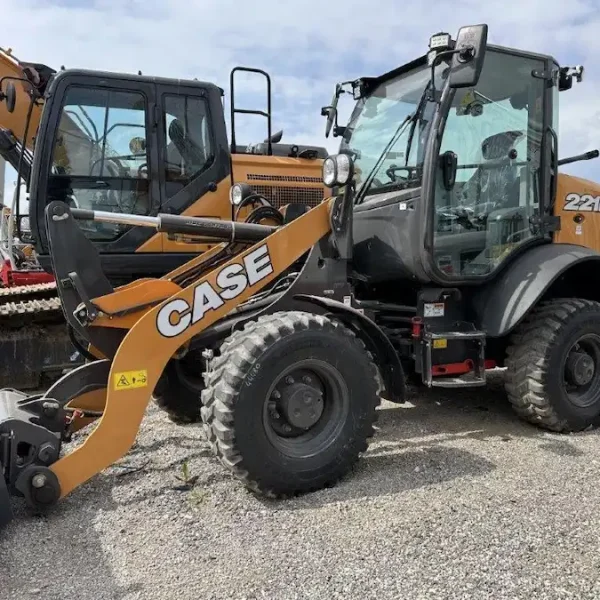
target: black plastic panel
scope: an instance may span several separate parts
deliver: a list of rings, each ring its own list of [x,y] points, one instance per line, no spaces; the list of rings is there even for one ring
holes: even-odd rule
[[[595,273],[600,266],[600,254],[594,250],[571,244],[545,244],[530,249],[516,259],[501,273],[499,277],[476,293],[473,298],[473,306],[477,320],[476,325],[491,337],[499,337],[507,334],[516,327],[532,307],[559,276],[565,273],[572,267],[585,261],[595,262]]]
[[[353,229],[354,243],[353,267],[360,274],[364,276],[372,283],[391,281],[402,279],[413,279],[418,276],[415,260],[419,253],[415,249],[419,243],[420,223],[418,204],[420,200],[420,189],[376,196],[370,201],[355,207],[354,212],[354,225]]]

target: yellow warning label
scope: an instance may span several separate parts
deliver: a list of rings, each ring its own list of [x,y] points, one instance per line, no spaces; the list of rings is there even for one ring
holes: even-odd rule
[[[433,342],[433,348],[436,349],[443,349],[447,348],[447,339],[434,339]]]
[[[137,371],[120,372],[114,374],[114,389],[118,391],[144,387],[147,386],[147,370],[139,370]]]

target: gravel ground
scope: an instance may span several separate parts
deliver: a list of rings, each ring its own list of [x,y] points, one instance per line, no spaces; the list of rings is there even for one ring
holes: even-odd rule
[[[297,599],[528,598],[600,598],[600,487],[598,483],[600,432],[564,436],[545,433],[516,420],[500,391],[490,390],[415,393],[408,408],[383,403],[374,443],[354,472],[336,487],[286,502],[265,501],[252,496],[230,477],[209,453],[199,426],[177,427],[151,406],[134,449],[125,459],[73,493],[45,519],[32,517],[19,505],[15,522],[0,535],[0,598],[22,600],[29,598],[95,600],[174,599]],[[198,478],[193,491],[177,490],[183,460],[189,461],[190,474]]]

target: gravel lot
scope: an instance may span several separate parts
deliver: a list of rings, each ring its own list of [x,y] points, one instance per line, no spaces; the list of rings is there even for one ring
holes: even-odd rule
[[[600,432],[565,436],[544,433],[516,420],[501,393],[494,390],[430,392],[413,396],[414,404],[406,408],[384,403],[375,440],[353,474],[334,488],[286,502],[263,501],[247,493],[209,454],[199,426],[175,427],[152,406],[133,451],[125,459],[72,494],[45,519],[33,518],[19,505],[16,521],[0,535],[0,598],[24,600],[28,598],[94,600],[175,599],[253,599],[340,598],[365,599],[460,598],[600,598],[600,487],[598,483]],[[193,491],[178,491],[181,464],[186,458],[197,481]]]

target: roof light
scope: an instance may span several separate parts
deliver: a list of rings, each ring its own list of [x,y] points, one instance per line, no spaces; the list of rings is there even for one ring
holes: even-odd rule
[[[432,35],[429,42],[429,48],[432,50],[437,50],[446,49],[450,47],[451,42],[451,38],[450,34],[441,32],[436,34]]]

